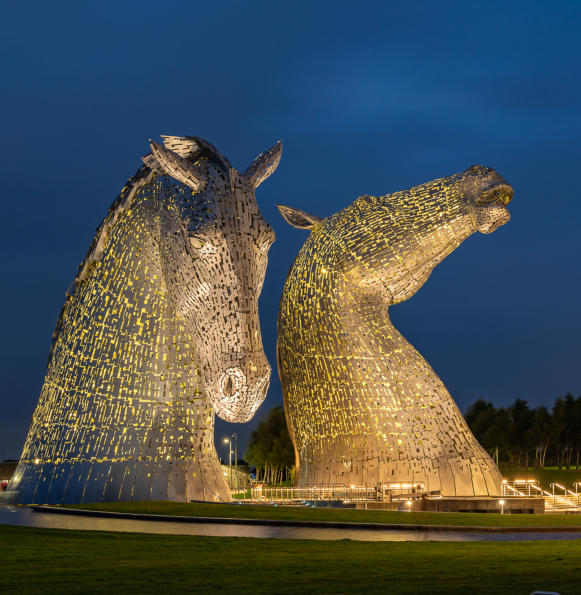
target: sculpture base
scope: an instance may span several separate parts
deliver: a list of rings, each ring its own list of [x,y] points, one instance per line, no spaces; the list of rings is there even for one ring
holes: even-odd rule
[[[375,502],[363,502],[357,503],[356,508],[361,509],[378,510],[376,509],[422,512],[459,512],[482,513],[498,513],[502,511],[506,514],[545,514],[545,502],[543,498],[537,498],[505,497],[501,498],[483,497],[468,497],[464,498],[450,497],[441,498],[425,498],[407,501]],[[505,504],[500,504],[501,499]]]
[[[95,502],[166,501],[187,502],[194,500],[213,502],[230,502],[232,499],[217,456],[205,456],[196,452],[197,456],[182,460],[124,460],[115,462],[63,461],[58,464],[38,464],[21,460],[2,498],[3,503],[16,504],[44,504],[61,505]]]

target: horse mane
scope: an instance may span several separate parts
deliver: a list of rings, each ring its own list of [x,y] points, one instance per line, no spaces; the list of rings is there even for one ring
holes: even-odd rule
[[[88,278],[93,268],[101,259],[108,238],[122,213],[129,209],[138,190],[147,185],[158,175],[167,175],[150,152],[142,158],[144,164],[128,181],[110,207],[105,217],[97,229],[93,240],[84,258],[78,268],[74,279],[65,294],[65,300],[57,321],[53,334],[51,348],[49,354],[49,364],[61,329],[63,320],[68,306],[75,295],[76,288]],[[212,144],[198,137],[188,136],[184,137],[161,135],[166,148],[183,157],[196,161],[203,159],[211,161],[228,171],[231,167],[226,157],[219,152]]]
[[[166,175],[151,153],[141,158],[145,163],[126,184],[112,204],[99,227],[86,255],[78,268],[74,281],[66,292],[68,296],[72,296],[77,285],[86,279],[93,265],[99,261],[102,255],[106,240],[121,214],[130,207],[137,190],[151,182],[156,174]],[[227,159],[210,143],[198,137],[182,137],[161,135],[166,148],[183,157],[196,161],[205,158],[218,164],[228,170],[231,166]]]

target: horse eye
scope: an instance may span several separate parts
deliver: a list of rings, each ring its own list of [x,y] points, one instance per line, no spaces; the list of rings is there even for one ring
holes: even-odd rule
[[[190,236],[189,239],[191,245],[194,249],[198,250],[204,247],[205,243],[206,243],[202,238],[195,236]]]

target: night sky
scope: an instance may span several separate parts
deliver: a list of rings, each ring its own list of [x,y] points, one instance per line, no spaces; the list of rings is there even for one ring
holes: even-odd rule
[[[216,439],[237,430],[243,447],[249,432],[282,398],[275,357],[277,311],[284,279],[307,233],[288,227],[275,208],[277,201],[327,217],[363,194],[383,195],[460,171],[477,162],[495,168],[515,187],[511,222],[491,235],[474,235],[440,265],[416,297],[389,310],[395,325],[432,364],[463,411],[480,396],[502,405],[521,397],[534,405],[551,404],[557,395],[581,392],[579,225],[581,210],[581,6],[580,2],[288,2],[169,2],[11,3],[3,6],[0,28],[2,223],[1,247],[3,265],[0,418],[0,458],[18,458],[43,380],[52,332],[67,290],[105,212],[149,149],[147,140],[165,134],[201,136],[214,143],[240,171],[279,138],[285,143],[279,170],[256,191],[259,207],[276,232],[260,306],[265,351],[274,370],[268,397],[253,421],[242,426],[218,421]]]

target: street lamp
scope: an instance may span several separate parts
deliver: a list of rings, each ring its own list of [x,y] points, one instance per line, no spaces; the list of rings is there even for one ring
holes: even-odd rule
[[[232,489],[232,446],[231,442],[229,438],[224,438],[223,440],[224,444],[228,444],[229,446],[229,476],[230,474],[229,488]]]
[[[238,439],[237,437],[237,433],[233,433],[232,436],[233,441],[234,439],[234,453],[235,475],[235,489],[237,493],[238,491],[238,483],[239,481],[238,476],[237,461],[238,463],[237,446]]]
[[[501,507],[501,514],[504,514],[504,508],[505,502],[504,500],[500,500],[499,503]]]

